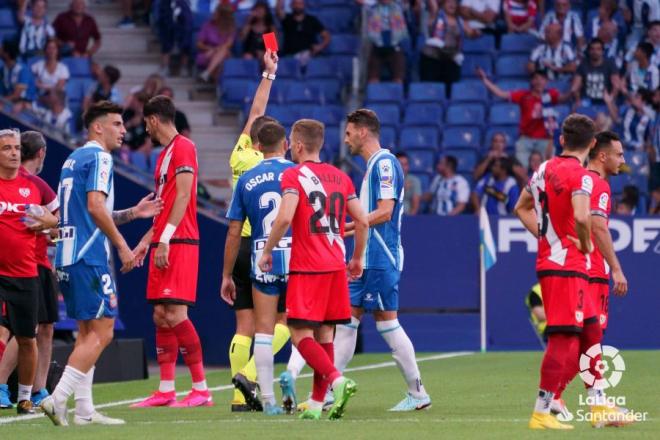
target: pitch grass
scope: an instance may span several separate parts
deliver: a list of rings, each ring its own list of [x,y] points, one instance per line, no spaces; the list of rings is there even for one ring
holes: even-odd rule
[[[622,436],[629,438],[660,438],[660,390],[658,370],[660,351],[627,351],[622,353],[627,367],[620,384],[608,394],[627,397],[627,408],[648,412],[648,420],[625,428],[592,429],[586,422],[574,422],[575,430],[568,432],[532,432],[526,428],[535,397],[541,352],[526,352],[475,354],[447,359],[431,360],[420,363],[425,385],[434,400],[431,410],[408,413],[392,413],[385,411],[403,397],[405,389],[398,371],[394,366],[350,373],[358,384],[358,393],[349,404],[345,418],[339,421],[303,421],[291,416],[269,417],[257,413],[233,414],[229,411],[230,391],[224,390],[213,393],[216,406],[209,408],[179,409],[164,408],[148,409],[131,409],[126,406],[109,407],[101,411],[110,416],[124,418],[128,424],[121,426],[95,426],[55,428],[45,417],[8,424],[0,424],[0,440],[37,438],[56,439],[198,439],[371,439],[506,438],[611,438]],[[101,404],[147,396],[156,387],[157,378],[150,380],[98,385],[94,387],[95,402]],[[373,364],[391,360],[389,355],[360,355],[353,360],[351,367]],[[581,383],[573,382],[565,395],[569,408],[575,412],[578,408],[578,392],[584,392]],[[224,370],[209,374],[208,381],[211,387],[229,384],[231,374]],[[306,395],[310,387],[310,378],[302,378],[297,383],[299,395]],[[191,384],[184,376],[177,383],[179,391],[186,390]],[[0,413],[0,418],[15,415],[14,411]],[[278,365],[276,372],[281,372],[284,366]],[[429,354],[418,354],[422,358]]]

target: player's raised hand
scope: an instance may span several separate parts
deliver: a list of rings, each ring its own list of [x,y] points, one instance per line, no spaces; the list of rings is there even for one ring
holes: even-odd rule
[[[128,246],[123,246],[118,249],[118,253],[121,261],[122,262],[122,266],[120,270],[121,273],[126,273],[132,270],[135,266],[135,256],[133,252]]]
[[[351,281],[355,280],[361,277],[363,272],[363,268],[361,260],[352,258],[349,262],[347,266],[348,276]]]
[[[264,252],[261,258],[258,263],[258,266],[262,272],[266,273],[271,271],[272,267],[272,255],[273,254]]]
[[[158,245],[154,254],[154,262],[155,266],[159,269],[167,269],[169,266],[169,245],[161,242]]]
[[[233,305],[236,298],[236,289],[234,281],[231,277],[223,277],[221,286],[221,290],[220,295],[222,299],[230,305]]]
[[[591,243],[591,239],[588,244],[588,248],[585,249],[580,241],[580,240],[575,237],[568,235],[567,234],[567,239],[573,243],[578,249],[581,252],[585,254],[589,254],[594,251],[594,246],[592,242]]]
[[[25,215],[29,220],[26,221],[26,226],[31,230],[35,232],[40,232],[49,229],[57,227],[58,223],[58,218],[49,211],[44,207],[40,210],[44,212],[40,215],[38,215],[33,212],[26,211]]]
[[[277,68],[278,58],[277,53],[267,49],[264,55],[264,61],[265,71],[270,74],[274,74],[277,72]]]
[[[151,218],[157,215],[162,211],[163,207],[163,203],[162,199],[156,197],[154,193],[149,193],[148,195],[141,199],[139,203],[133,208],[135,217],[138,218]]]
[[[626,277],[621,269],[612,270],[612,277],[614,285],[613,291],[615,295],[620,296],[626,296],[628,289],[628,283]]]
[[[140,241],[133,251],[135,258],[135,267],[142,267],[147,254],[149,248],[149,244],[142,241]]]

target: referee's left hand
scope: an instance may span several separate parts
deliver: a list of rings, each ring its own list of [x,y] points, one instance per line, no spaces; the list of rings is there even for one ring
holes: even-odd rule
[[[169,252],[169,245],[163,243],[159,243],[154,254],[154,262],[155,266],[159,269],[167,269],[169,266],[168,256]]]

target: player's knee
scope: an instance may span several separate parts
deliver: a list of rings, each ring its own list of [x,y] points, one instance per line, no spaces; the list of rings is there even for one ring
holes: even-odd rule
[[[39,324],[37,332],[37,336],[38,340],[51,340],[53,337],[54,332],[54,328],[53,324]]]

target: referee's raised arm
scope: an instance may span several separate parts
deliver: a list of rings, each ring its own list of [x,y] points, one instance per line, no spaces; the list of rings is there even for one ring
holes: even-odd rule
[[[264,115],[266,110],[272,85],[276,75],[278,58],[277,53],[267,49],[264,55],[264,71],[262,74],[262,79],[256,91],[246,123],[241,134],[249,134],[255,119]]]

